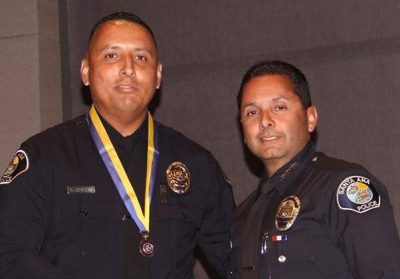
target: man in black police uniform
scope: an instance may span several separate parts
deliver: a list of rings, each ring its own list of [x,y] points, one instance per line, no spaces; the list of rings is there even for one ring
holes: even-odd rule
[[[309,137],[317,125],[317,112],[311,101],[308,84],[304,75],[292,65],[279,61],[259,62],[249,69],[243,79],[238,99],[240,107],[240,116],[245,142],[250,150],[254,154],[263,162],[267,175],[261,182],[258,189],[253,193],[240,205],[235,213],[232,232],[233,256],[233,278],[308,278],[400,278],[400,249],[399,240],[388,195],[384,186],[362,166],[329,157],[315,151]]]
[[[81,74],[83,83],[91,89],[93,105],[87,114],[43,132],[24,142],[16,153],[0,181],[0,278],[54,279],[59,278],[87,279],[134,278],[193,278],[194,250],[197,245],[223,278],[229,270],[227,255],[230,250],[229,242],[230,226],[234,204],[230,185],[225,180],[220,168],[209,152],[177,132],[154,121],[148,111],[148,106],[161,82],[162,67],[158,60],[156,44],[151,30],[141,19],[131,13],[119,12],[106,17],[94,26],[90,37],[87,55],[82,61]]]

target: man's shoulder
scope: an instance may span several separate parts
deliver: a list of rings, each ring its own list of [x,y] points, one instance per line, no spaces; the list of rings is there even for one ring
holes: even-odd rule
[[[181,154],[187,156],[195,156],[198,158],[202,158],[211,159],[212,157],[210,151],[205,148],[198,143],[189,138],[180,132],[170,127],[160,123],[156,122],[157,127],[160,139],[160,140],[164,146],[168,146],[170,148],[176,153]]]
[[[21,146],[27,148],[35,148],[35,149],[43,147],[48,149],[54,146],[68,142],[71,138],[74,130],[80,130],[85,131],[81,128],[86,128],[87,126],[84,115],[81,115],[75,118],[58,124],[36,134],[32,136],[23,142]]]
[[[312,160],[315,164],[317,170],[325,172],[329,172],[335,174],[345,173],[358,172],[367,172],[367,171],[361,164],[353,162],[347,161],[346,160],[328,156],[321,152],[316,152],[314,158],[313,156]]]
[[[332,185],[335,192],[336,202],[339,208],[346,211],[353,211],[359,213],[363,213],[381,206],[381,199],[383,196],[385,201],[388,200],[388,196],[386,188],[381,181],[360,164],[351,162],[345,160],[329,157],[320,153],[316,155],[319,157],[317,166],[318,174],[327,175],[329,182],[325,185]]]

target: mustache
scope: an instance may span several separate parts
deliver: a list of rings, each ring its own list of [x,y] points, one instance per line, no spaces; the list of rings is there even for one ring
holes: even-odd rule
[[[118,87],[119,86],[130,86],[135,88],[139,88],[139,86],[137,82],[130,78],[123,78],[125,79],[120,79],[115,82],[114,85],[114,86]]]
[[[265,129],[261,131],[260,131],[257,136],[258,138],[269,137],[282,137],[283,135],[282,133],[274,130],[269,129]]]

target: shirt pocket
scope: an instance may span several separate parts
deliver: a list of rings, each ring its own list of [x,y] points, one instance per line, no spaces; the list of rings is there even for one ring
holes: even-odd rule
[[[297,233],[287,234],[287,241],[274,241],[275,247],[273,255],[269,255],[269,265],[272,278],[297,278],[300,273],[302,278],[318,278],[318,275],[314,252],[314,245],[312,237],[308,233],[296,232]]]
[[[56,244],[60,260],[74,258],[85,263],[97,263],[110,257],[114,246],[115,246],[116,228],[118,221],[115,202],[108,197],[102,197],[95,194],[74,194],[64,196],[58,207],[56,215]]]
[[[196,242],[196,236],[197,228],[190,220],[190,213],[188,213],[189,208],[185,208],[175,201],[171,199],[168,203],[157,203],[153,217],[155,221],[152,223],[153,228],[150,229],[150,237],[154,232],[157,242],[155,245],[156,249],[156,259],[160,259],[159,263],[162,265],[169,265],[176,266],[178,263],[187,262],[188,258],[193,257],[193,252]]]

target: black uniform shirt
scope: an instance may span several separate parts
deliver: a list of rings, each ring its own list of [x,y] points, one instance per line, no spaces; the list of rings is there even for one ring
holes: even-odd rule
[[[287,279],[292,278],[342,279],[355,278],[400,278],[400,243],[388,195],[382,183],[359,165],[327,157],[321,153],[315,153],[313,147],[308,144],[302,152],[273,175],[261,183],[259,189],[250,195],[236,210],[232,229],[233,255],[233,277],[246,279],[271,278]],[[267,187],[266,196],[261,192]],[[260,199],[265,201],[260,204]],[[295,208],[299,209],[297,214]]]
[[[182,279],[193,278],[194,248],[199,246],[210,263],[223,275],[230,269],[227,259],[229,251],[229,232],[234,204],[230,184],[225,180],[218,164],[209,152],[172,129],[156,122],[160,150],[154,191],[152,197],[150,219],[150,238],[155,246],[155,255],[149,259],[137,258],[139,235],[137,226],[131,219],[92,139],[85,116],[81,116],[73,120],[58,125],[28,139],[16,153],[6,171],[0,179],[0,278],[41,279],[75,279],[144,278],[137,271],[149,272],[150,279]],[[146,148],[147,128],[145,124],[134,135],[133,151],[129,146],[133,142],[111,135],[130,179],[136,185],[144,184],[145,167],[134,164],[147,162],[144,154]],[[168,185],[166,170],[173,164],[186,165],[190,178],[190,187],[185,194],[175,193]],[[139,260],[150,262],[142,265]],[[139,196],[143,189],[137,191]]]

